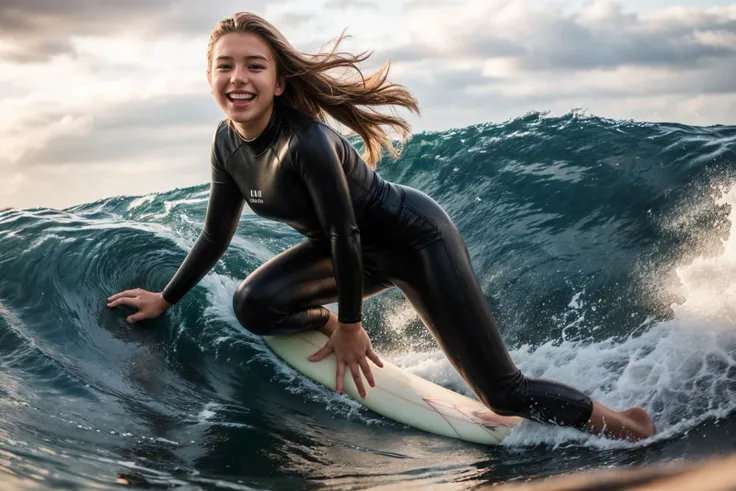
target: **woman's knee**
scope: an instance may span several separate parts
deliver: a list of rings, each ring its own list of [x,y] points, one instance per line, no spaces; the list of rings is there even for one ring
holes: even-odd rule
[[[278,320],[280,316],[279,312],[274,308],[273,300],[266,295],[264,288],[258,288],[246,281],[245,280],[236,290],[233,296],[233,308],[236,316],[240,324],[246,329],[256,335],[267,335],[269,331]]]

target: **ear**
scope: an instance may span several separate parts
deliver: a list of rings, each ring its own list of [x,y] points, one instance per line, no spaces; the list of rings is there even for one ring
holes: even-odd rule
[[[211,70],[208,68],[206,71],[206,77],[209,85],[212,91],[212,83],[211,74]]]
[[[276,96],[280,96],[284,91],[286,86],[286,80],[282,75],[277,78],[275,94]]]

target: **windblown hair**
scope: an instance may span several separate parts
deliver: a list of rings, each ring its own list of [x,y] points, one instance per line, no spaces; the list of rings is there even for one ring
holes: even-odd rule
[[[364,76],[357,64],[369,59],[371,53],[366,51],[357,55],[336,51],[345,36],[343,31],[330,52],[313,55],[298,52],[277,29],[261,17],[250,13],[235,13],[230,17],[219,22],[211,33],[207,51],[208,67],[211,67],[214,45],[223,36],[230,33],[253,33],[260,36],[271,48],[277,67],[277,75],[284,77],[287,81],[284,92],[279,96],[282,103],[308,114],[324,122],[327,115],[348,127],[361,137],[366,147],[362,157],[374,170],[381,156],[381,148],[386,149],[393,158],[399,155],[382,125],[390,126],[404,137],[410,135],[410,125],[401,117],[379,113],[374,106],[402,106],[419,115],[418,102],[404,86],[387,82],[390,61],[371,75]],[[359,79],[347,80],[331,76],[326,72],[339,68],[355,69]]]

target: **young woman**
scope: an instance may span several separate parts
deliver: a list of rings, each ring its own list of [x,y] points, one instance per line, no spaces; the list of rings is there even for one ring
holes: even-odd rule
[[[318,328],[330,336],[325,346],[309,358],[316,362],[334,352],[337,362],[337,391],[342,393],[345,371],[348,367],[363,398],[366,394],[361,372],[371,386],[375,385],[368,359],[379,367],[383,366],[361,324],[362,299],[393,287],[401,288],[456,369],[483,403],[498,414],[518,416],[636,441],[654,434],[653,420],[639,407],[616,413],[577,390],[556,382],[525,377],[510,358],[472,268],[465,244],[453,222],[437,203],[420,191],[384,181],[374,170],[382,148],[397,155],[381,124],[407,133],[410,127],[403,119],[369,110],[370,106],[399,105],[419,114],[417,102],[404,87],[386,82],[390,63],[366,78],[356,65],[369,56],[335,53],[341,36],[332,52],[308,57],[295,50],[278,30],[257,15],[241,12],[218,23],[209,40],[207,74],[213,95],[227,118],[216,129],[211,154],[211,191],[204,225],[200,236],[175,275],[160,294],[139,289],[123,291],[109,297],[109,308],[127,304],[139,310],[127,319],[132,323],[158,316],[182,298],[213,267],[230,243],[246,200],[257,215],[286,223],[308,239],[272,258],[247,277],[234,293],[233,306],[239,322],[247,329],[259,335],[285,334]],[[347,140],[324,123],[326,113],[355,131],[366,144],[366,153],[361,157]],[[361,76],[356,80],[337,79],[326,72],[336,68],[352,68]],[[338,301],[338,315],[321,306]]]

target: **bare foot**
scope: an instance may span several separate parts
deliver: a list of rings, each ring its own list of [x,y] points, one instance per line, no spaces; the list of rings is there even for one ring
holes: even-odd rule
[[[645,410],[639,407],[635,407],[621,412],[622,414],[632,420],[641,430],[641,431],[649,436],[656,434],[656,428],[653,420]]]
[[[593,406],[593,412],[589,421],[586,427],[587,431],[596,434],[601,434],[618,439],[626,439],[635,442],[650,437],[656,433],[656,429],[653,421],[646,411],[639,407],[635,407],[624,411],[618,412],[608,408],[594,401]]]
[[[330,316],[328,321],[325,325],[318,329],[321,332],[329,337],[332,336],[331,335],[338,326],[338,320],[337,316],[334,312],[330,312]]]

